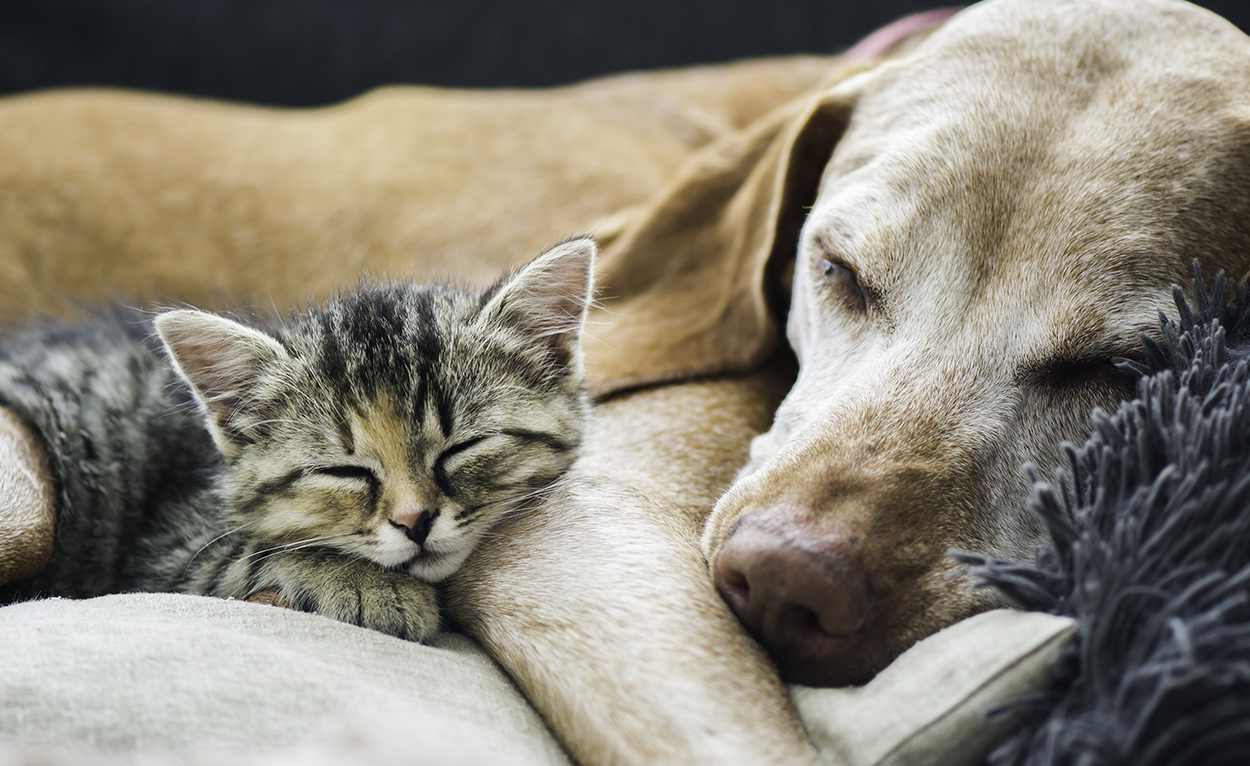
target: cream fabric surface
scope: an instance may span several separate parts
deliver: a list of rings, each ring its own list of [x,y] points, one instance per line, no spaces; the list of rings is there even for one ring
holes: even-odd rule
[[[79,601],[56,599],[0,607],[0,764],[240,763],[261,764],[498,764],[570,766],[559,745],[508,679],[470,638],[448,632],[430,646],[413,644],[316,616],[257,604],[169,594],[129,594]],[[1073,621],[1039,614],[997,611],[975,617],[920,642],[866,687],[855,689],[792,689],[806,726],[829,763],[858,765],[967,764],[984,755],[1002,725],[985,721],[983,708],[1039,688],[1046,681],[1048,660],[1074,629]]]
[[[987,718],[986,709],[1044,688],[1050,680],[1050,659],[1075,633],[1078,623],[1071,618],[1001,609],[983,613],[949,627],[917,643],[864,687],[839,689],[791,688],[792,695],[809,734],[828,763],[843,766],[967,766],[981,763],[996,742],[1015,720],[1009,715]]]
[[[210,598],[165,594],[131,594],[76,601],[57,599],[0,607],[0,748],[27,753],[84,749],[110,754],[147,752],[155,763],[191,758],[196,762],[285,762],[292,754],[351,755],[370,762],[389,752],[409,764],[569,764],[560,747],[509,680],[470,638],[443,633],[434,646],[418,645],[314,615],[269,606]],[[64,753],[64,763],[83,763],[82,753]]]

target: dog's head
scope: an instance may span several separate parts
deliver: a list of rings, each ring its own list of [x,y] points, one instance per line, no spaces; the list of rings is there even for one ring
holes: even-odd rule
[[[773,353],[782,314],[801,370],[770,431],[754,441],[749,464],[709,517],[703,542],[712,577],[721,593],[790,679],[820,685],[864,682],[919,638],[997,603],[992,592],[972,590],[947,553],[958,548],[1010,559],[1029,559],[1043,532],[1027,509],[1026,462],[1046,475],[1058,464],[1062,441],[1081,441],[1094,407],[1112,408],[1135,388],[1111,360],[1135,354],[1142,332],[1154,332],[1173,283],[1188,283],[1192,258],[1241,278],[1250,270],[1250,39],[1216,16],[1178,0],[991,0],[960,13],[908,54],[847,77],[704,149],[604,252],[604,297],[587,342],[589,382],[596,393],[678,378],[752,369]],[[793,267],[791,298],[775,292]]]
[[[753,443],[750,463],[714,511],[703,542],[718,589],[791,680],[815,684],[863,683],[919,638],[996,603],[994,592],[970,588],[947,553],[958,548],[1010,559],[1030,559],[1043,534],[1027,507],[1026,462],[1047,474],[1058,464],[1061,442],[1083,440],[1092,408],[1113,408],[1136,387],[1112,361],[1136,353],[1140,334],[1153,332],[1172,283],[1186,283],[1192,258],[1241,277],[1250,264],[1250,40],[1207,12],[1170,0],[1040,2],[995,0],[957,16],[910,56],[847,80],[827,95],[821,113],[845,120],[799,238],[787,332],[800,363],[799,377],[768,432]]]

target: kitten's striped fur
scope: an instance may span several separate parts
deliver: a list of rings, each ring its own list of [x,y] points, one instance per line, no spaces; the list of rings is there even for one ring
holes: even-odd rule
[[[418,641],[436,629],[439,618],[431,583],[452,574],[497,518],[546,488],[571,464],[579,444],[585,415],[579,337],[589,297],[593,242],[580,238],[556,247],[482,294],[445,287],[387,284],[365,287],[267,330],[191,309],[160,313],[152,324],[135,312],[76,326],[37,326],[0,344],[0,401],[34,424],[46,440],[60,484],[57,541],[45,572],[8,593],[9,598],[42,594],[82,597],[127,590],[176,591],[242,598],[275,585],[300,608]]]

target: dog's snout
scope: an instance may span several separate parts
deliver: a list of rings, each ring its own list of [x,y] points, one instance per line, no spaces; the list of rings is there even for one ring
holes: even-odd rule
[[[830,667],[857,642],[856,633],[864,626],[877,599],[863,566],[857,539],[842,533],[813,534],[812,530],[803,530],[801,535],[769,514],[746,517],[725,542],[714,562],[715,586],[739,618],[773,656],[786,680],[818,684],[821,669]]]

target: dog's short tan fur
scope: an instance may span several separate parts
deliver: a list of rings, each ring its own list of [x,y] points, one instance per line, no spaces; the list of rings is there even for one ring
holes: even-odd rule
[[[1053,466],[1057,440],[1080,437],[1090,408],[1122,395],[1099,361],[1130,349],[1194,258],[1245,275],[1250,43],[1206,12],[1170,0],[995,0],[958,17],[908,57],[779,108],[758,93],[798,93],[773,84],[719,101],[668,85],[650,92],[638,136],[654,131],[659,149],[599,163],[591,140],[533,149],[559,169],[542,173],[518,160],[500,123],[518,113],[467,110],[490,124],[503,149],[463,168],[480,179],[467,204],[448,202],[439,178],[414,194],[447,214],[425,218],[433,234],[417,236],[386,182],[411,177],[386,163],[413,112],[384,109],[386,93],[359,105],[388,128],[329,130],[341,118],[328,111],[318,132],[298,113],[289,140],[336,136],[297,152],[270,136],[269,153],[244,150],[285,122],[280,114],[154,98],[139,112],[168,114],[132,128],[148,136],[113,166],[90,130],[69,143],[93,148],[67,165],[55,141],[39,142],[47,114],[121,126],[132,105],[73,93],[0,106],[0,142],[6,140],[5,110],[27,109],[22,159],[12,172],[21,193],[0,198],[0,261],[18,283],[3,298],[20,307],[54,308],[57,290],[92,298],[103,289],[146,290],[195,297],[244,289],[290,301],[348,281],[362,264],[396,272],[414,247],[422,273],[472,264],[454,258],[462,241],[489,273],[547,243],[617,212],[602,262],[605,307],[593,317],[587,369],[597,392],[619,394],[600,408],[587,454],[551,504],[511,523],[456,576],[450,609],[503,663],[582,763],[816,763],[774,670],[713,589],[722,554],[738,542],[830,541],[837,571],[860,590],[838,619],[865,603],[863,633],[822,655],[796,652],[742,610],[788,673],[823,681],[862,680],[917,638],[990,603],[946,575],[948,546],[1026,557],[1037,528],[1022,514],[1020,460]],[[699,547],[704,516],[766,423],[787,376],[767,361],[777,358],[779,282],[798,247],[789,330],[803,369],[769,433],[753,443],[747,470],[715,507]],[[377,141],[342,173],[330,162],[302,175],[299,163],[370,136]],[[557,192],[586,167],[607,195],[584,206]],[[536,187],[544,210],[567,203],[569,218],[536,219],[506,200]],[[232,115],[210,132],[188,126],[221,109]],[[701,105],[673,124],[656,104]],[[274,264],[256,272],[247,259],[272,250]],[[824,282],[825,255],[849,269]],[[620,394],[625,386],[688,381]],[[495,186],[482,173],[515,179]]]
[[[766,374],[653,388],[618,398],[600,407],[585,445],[585,455],[541,511],[514,519],[503,535],[479,551],[454,581],[450,606],[458,620],[495,653],[559,733],[579,764],[740,763],[815,764],[815,757],[785,697],[785,691],[759,647],[744,635],[709,583],[698,547],[698,532],[707,511],[745,458],[749,439],[768,425],[772,410],[791,379],[783,366]]]

